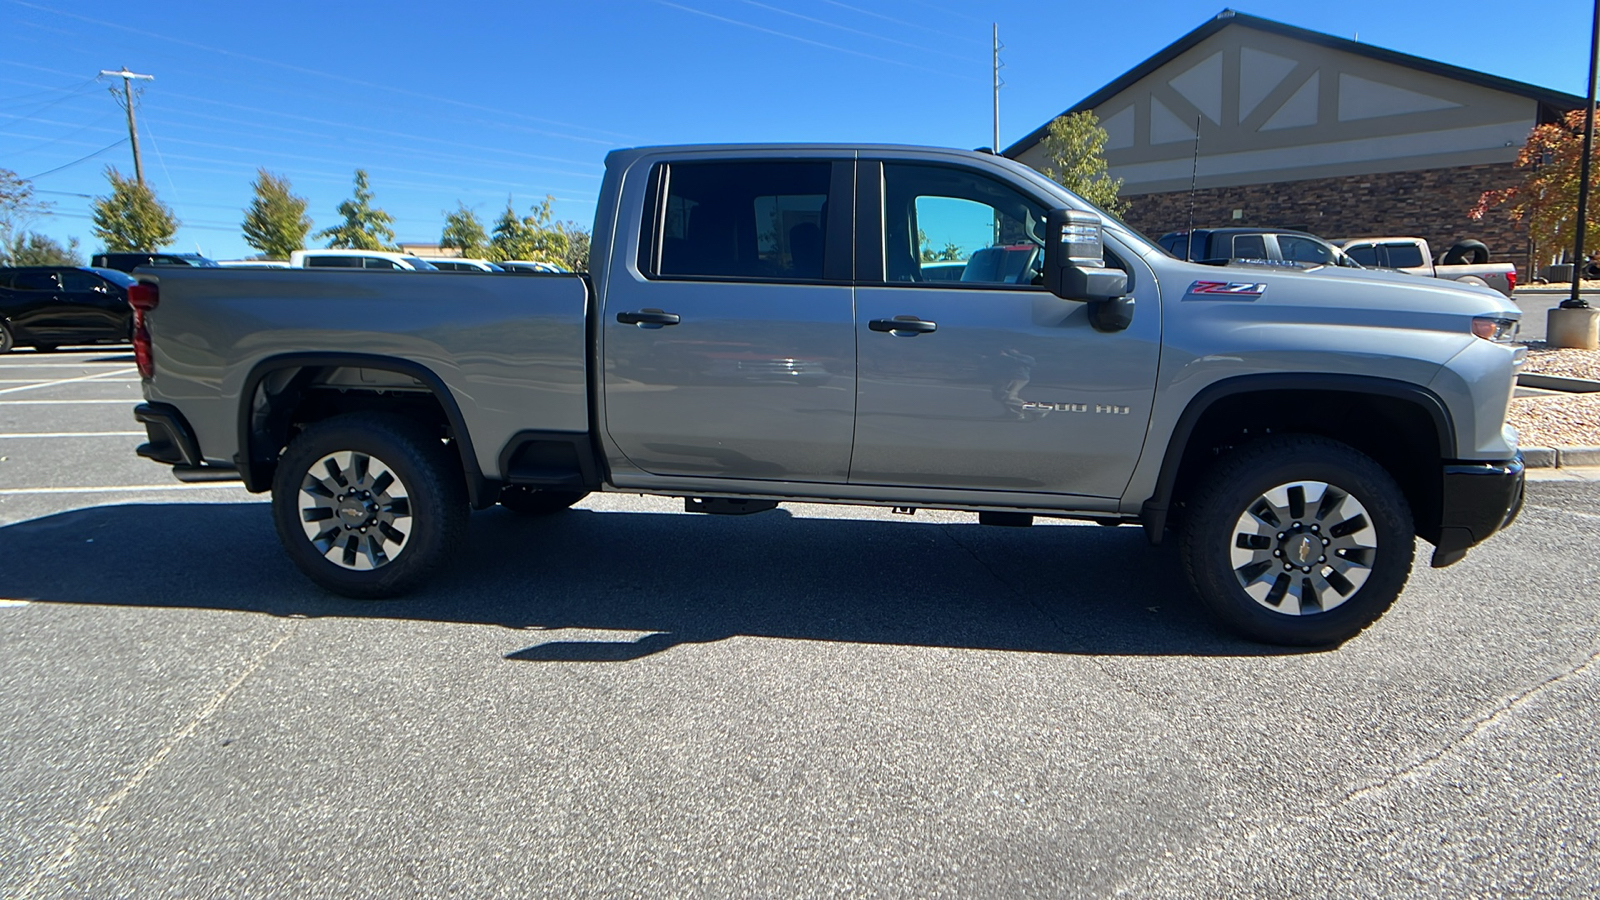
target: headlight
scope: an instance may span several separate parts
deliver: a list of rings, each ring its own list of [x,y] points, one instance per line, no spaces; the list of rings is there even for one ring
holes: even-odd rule
[[[1476,336],[1487,340],[1499,342],[1509,341],[1516,334],[1518,327],[1518,320],[1493,317],[1473,317],[1471,326],[1472,331]]]

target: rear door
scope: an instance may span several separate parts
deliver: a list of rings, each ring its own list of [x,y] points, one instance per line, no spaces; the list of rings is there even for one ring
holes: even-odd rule
[[[1132,328],[1113,334],[1098,333],[1088,323],[1086,304],[1060,299],[1032,283],[1039,268],[1047,204],[982,171],[944,163],[861,162],[859,232],[857,427],[849,482],[853,484],[1119,497],[1141,452],[1153,397],[1160,332],[1160,309],[1152,273],[1132,254],[1117,263],[1129,271],[1137,305]],[[922,274],[923,265],[950,256],[967,262],[960,282],[929,281]]]
[[[70,320],[71,338],[81,340],[108,340],[128,337],[130,313],[125,293],[96,274],[78,269],[65,269],[58,273],[61,285],[61,295],[66,315]]]
[[[854,423],[855,347],[851,277],[851,196],[853,160],[833,157],[664,162],[650,170],[637,262],[613,258],[601,315],[606,433],[628,463],[651,475],[835,483],[847,480]]]
[[[71,311],[65,308],[59,278],[53,269],[22,269],[16,271],[11,279],[11,287],[6,314],[19,341],[51,341],[71,332]]]

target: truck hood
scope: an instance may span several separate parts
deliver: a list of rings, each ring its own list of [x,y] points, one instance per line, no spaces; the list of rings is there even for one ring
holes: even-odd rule
[[[1326,266],[1307,268],[1241,263],[1219,266],[1178,263],[1188,279],[1266,285],[1262,297],[1281,303],[1358,310],[1411,311],[1426,314],[1451,314],[1521,319],[1520,309],[1500,293],[1488,287],[1466,284],[1390,270],[1362,269]]]

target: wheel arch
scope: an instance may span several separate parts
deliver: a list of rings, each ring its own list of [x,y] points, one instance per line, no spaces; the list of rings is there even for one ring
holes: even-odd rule
[[[1400,483],[1412,507],[1419,536],[1436,541],[1439,524],[1441,463],[1456,456],[1455,426],[1448,407],[1437,394],[1418,384],[1372,376],[1325,373],[1266,374],[1234,377],[1205,387],[1189,401],[1170,436],[1151,497],[1143,503],[1141,518],[1151,543],[1159,543],[1174,506],[1181,504],[1197,478],[1217,456],[1267,433],[1294,431],[1321,435],[1349,444],[1375,459]]]
[[[442,378],[427,366],[408,360],[371,354],[332,352],[313,352],[278,355],[259,360],[248,372],[239,394],[238,425],[238,453],[235,460],[246,489],[257,492],[271,488],[280,449],[291,435],[294,413],[301,409],[315,383],[317,374],[342,369],[362,369],[393,373],[415,379],[423,385],[436,406],[440,420],[459,455],[471,506],[481,509],[493,503],[499,491],[484,474],[476,458],[468,426],[457,401]],[[258,397],[269,378],[292,370],[293,374],[279,389],[264,396],[264,408],[257,408]],[[371,394],[382,397],[381,388],[374,388]],[[350,405],[360,407],[361,399]]]

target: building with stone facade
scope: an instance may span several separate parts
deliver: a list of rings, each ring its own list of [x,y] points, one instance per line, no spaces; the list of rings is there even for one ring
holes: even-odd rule
[[[1489,245],[1494,260],[1513,260],[1526,280],[1530,249],[1526,233],[1498,211],[1476,221],[1467,215],[1484,191],[1512,186],[1521,180],[1513,164],[1531,129],[1584,106],[1584,98],[1419,58],[1245,14],[1227,10],[1064,112],[1092,110],[1109,136],[1104,150],[1111,176],[1123,179],[1121,195],[1132,202],[1125,221],[1153,238],[1188,227],[1191,217],[1196,227],[1247,225],[1297,228],[1332,239],[1369,235],[1422,236],[1440,253],[1460,239],[1475,238]],[[1043,169],[1046,123],[1005,151],[1005,155]]]

